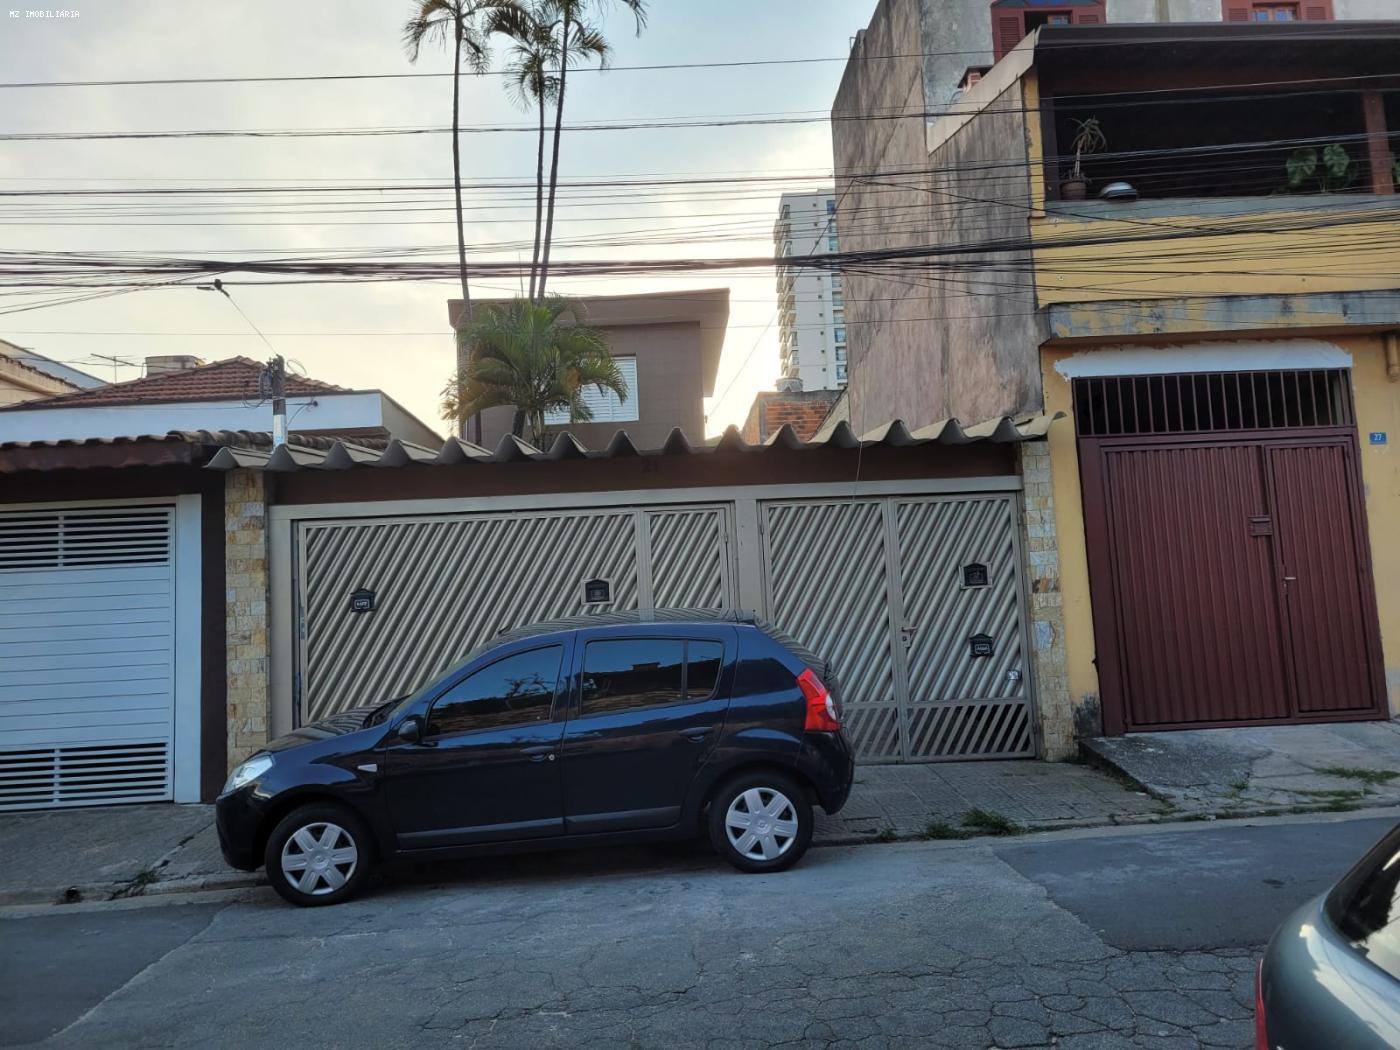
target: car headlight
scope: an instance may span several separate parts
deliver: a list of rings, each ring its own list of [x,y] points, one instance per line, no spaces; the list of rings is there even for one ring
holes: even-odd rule
[[[260,754],[254,756],[234,768],[224,786],[223,793],[227,794],[259,778],[273,766],[273,757],[269,754]]]

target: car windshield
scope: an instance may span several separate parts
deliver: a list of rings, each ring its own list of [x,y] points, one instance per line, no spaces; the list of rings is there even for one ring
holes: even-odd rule
[[[366,716],[363,725],[367,727],[387,722],[393,718],[400,707],[412,701],[425,691],[434,687],[463,667],[485,653],[520,635],[535,633],[528,630],[505,632],[482,643],[457,660],[448,670],[435,676],[423,685],[409,693],[385,702],[372,709]]]
[[[1328,919],[1359,953],[1393,977],[1400,979],[1400,826],[1397,826],[1348,873],[1329,895],[1325,910]]]

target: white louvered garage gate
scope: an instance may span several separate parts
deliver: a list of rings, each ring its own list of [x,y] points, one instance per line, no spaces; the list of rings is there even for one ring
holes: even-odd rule
[[[188,582],[177,577],[177,507],[174,503],[30,509],[0,512],[0,810],[169,800],[176,796],[177,693],[192,681],[197,695],[198,665],[176,668],[180,635],[199,623],[179,625],[176,602],[190,595]],[[198,560],[191,556],[194,583],[197,606]],[[193,704],[196,734],[198,696],[186,697]],[[188,701],[181,730],[190,730]],[[197,769],[185,769],[181,780],[197,777]]]

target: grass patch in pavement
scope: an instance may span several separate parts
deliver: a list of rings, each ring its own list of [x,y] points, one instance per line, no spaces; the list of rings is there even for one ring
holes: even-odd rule
[[[1023,829],[1008,818],[997,812],[974,808],[964,814],[961,822],[964,828],[970,829],[975,833],[1006,836],[1020,834]]]
[[[1400,772],[1389,770],[1376,770],[1357,767],[1333,766],[1316,768],[1315,772],[1340,778],[1356,780],[1368,785],[1380,785],[1400,777]]]
[[[874,835],[874,841],[881,843],[891,843],[898,840],[898,835],[895,829],[890,826],[886,826]]]
[[[1335,800],[1359,800],[1365,797],[1367,793],[1365,789],[1291,789],[1293,794],[1305,796],[1313,798]]]

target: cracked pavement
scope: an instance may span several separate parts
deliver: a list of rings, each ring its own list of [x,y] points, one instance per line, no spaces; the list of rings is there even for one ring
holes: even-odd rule
[[[797,869],[777,876],[741,876],[701,849],[628,850],[499,859],[399,873],[360,901],[327,909],[294,910],[265,889],[174,902],[157,899],[0,911],[0,1043],[49,1047],[300,1046],[839,1048],[1059,1046],[1068,1050],[1251,1046],[1254,960],[1276,922],[1336,877],[1390,826],[1390,820],[1334,818],[1056,833],[1018,839],[814,849]]]

